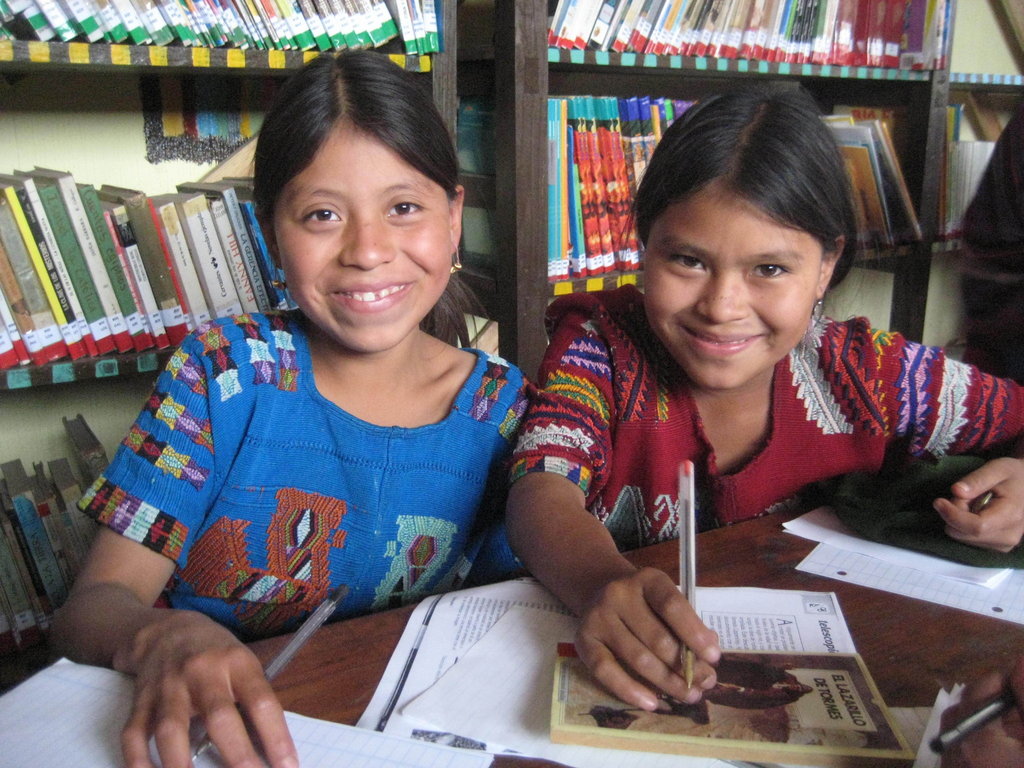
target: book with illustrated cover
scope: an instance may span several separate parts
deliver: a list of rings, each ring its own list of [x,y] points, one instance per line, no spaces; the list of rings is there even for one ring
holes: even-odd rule
[[[594,680],[571,644],[559,644],[552,699],[551,736],[553,742],[762,762],[855,768],[906,765],[915,757],[895,723],[858,654],[725,651],[717,668],[718,683],[697,704],[687,705],[665,696],[660,711],[647,712],[617,700]]]

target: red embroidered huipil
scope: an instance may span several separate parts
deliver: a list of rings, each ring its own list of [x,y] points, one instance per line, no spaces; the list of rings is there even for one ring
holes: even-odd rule
[[[886,460],[977,452],[994,447],[1009,447],[1024,431],[1024,388],[946,357],[942,350],[913,343],[896,334],[872,330],[865,319],[822,321],[775,369],[769,430],[765,444],[751,460],[733,474],[720,474],[682,372],[649,329],[640,292],[630,286],[613,291],[568,296],[553,302],[547,315],[551,340],[539,373],[540,390],[523,423],[513,461],[512,480],[530,471],[551,471],[573,480],[585,492],[587,508],[607,525],[622,550],[675,537],[677,529],[677,477],[680,460],[693,459],[698,473],[698,526],[702,530],[759,516],[791,502],[806,485],[856,471],[878,471]]]

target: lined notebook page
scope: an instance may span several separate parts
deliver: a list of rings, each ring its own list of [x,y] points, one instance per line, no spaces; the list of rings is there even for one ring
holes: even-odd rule
[[[3,736],[2,761],[4,768],[37,768],[41,766],[61,766],[65,768],[106,768],[122,764],[119,736],[131,702],[132,686],[129,678],[111,670],[61,660],[34,676],[0,698],[0,732]],[[376,732],[286,713],[288,724],[298,749],[303,768],[342,766],[350,768],[484,768],[492,763],[490,755],[391,736]],[[213,767],[221,765],[213,753],[197,760],[197,765]]]

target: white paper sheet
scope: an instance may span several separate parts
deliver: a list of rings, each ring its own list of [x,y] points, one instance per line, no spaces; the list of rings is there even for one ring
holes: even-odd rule
[[[641,766],[725,766],[722,760],[674,757],[550,744],[547,734],[555,648],[558,642],[572,642],[576,624],[556,600],[531,578],[444,595],[417,607],[372,700],[359,724],[406,736],[446,735],[455,743],[474,743],[496,753],[509,750],[588,768]],[[723,647],[854,652],[853,642],[834,594],[748,588],[697,588],[697,606],[703,620],[720,633]]]
[[[0,732],[2,739],[0,762],[5,768],[36,768],[55,765],[64,768],[107,768],[123,764],[118,737],[131,705],[132,687],[130,678],[108,669],[76,664],[64,659],[41,671],[0,698]],[[286,712],[287,723],[297,747],[303,768],[325,768],[330,765],[354,768],[484,768],[492,762],[490,755],[396,737]],[[221,765],[214,750],[196,760],[198,768],[216,768]]]
[[[878,589],[1017,623],[1024,624],[1024,570],[1012,570],[1009,576],[997,587],[989,588],[937,576],[825,544],[820,544],[797,566],[797,570]]]
[[[784,529],[796,535],[841,549],[869,556],[883,562],[918,571],[930,575],[990,588],[996,587],[1008,578],[1013,570],[1008,568],[987,568],[973,567],[923,553],[875,542],[862,538],[845,526],[831,510],[824,506],[783,524]]]

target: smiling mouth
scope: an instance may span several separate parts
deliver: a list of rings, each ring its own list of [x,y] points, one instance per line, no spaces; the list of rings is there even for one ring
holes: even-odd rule
[[[339,292],[345,297],[356,301],[369,303],[380,300],[403,290],[404,285],[396,285],[376,291],[355,291],[351,292],[345,291]]]

